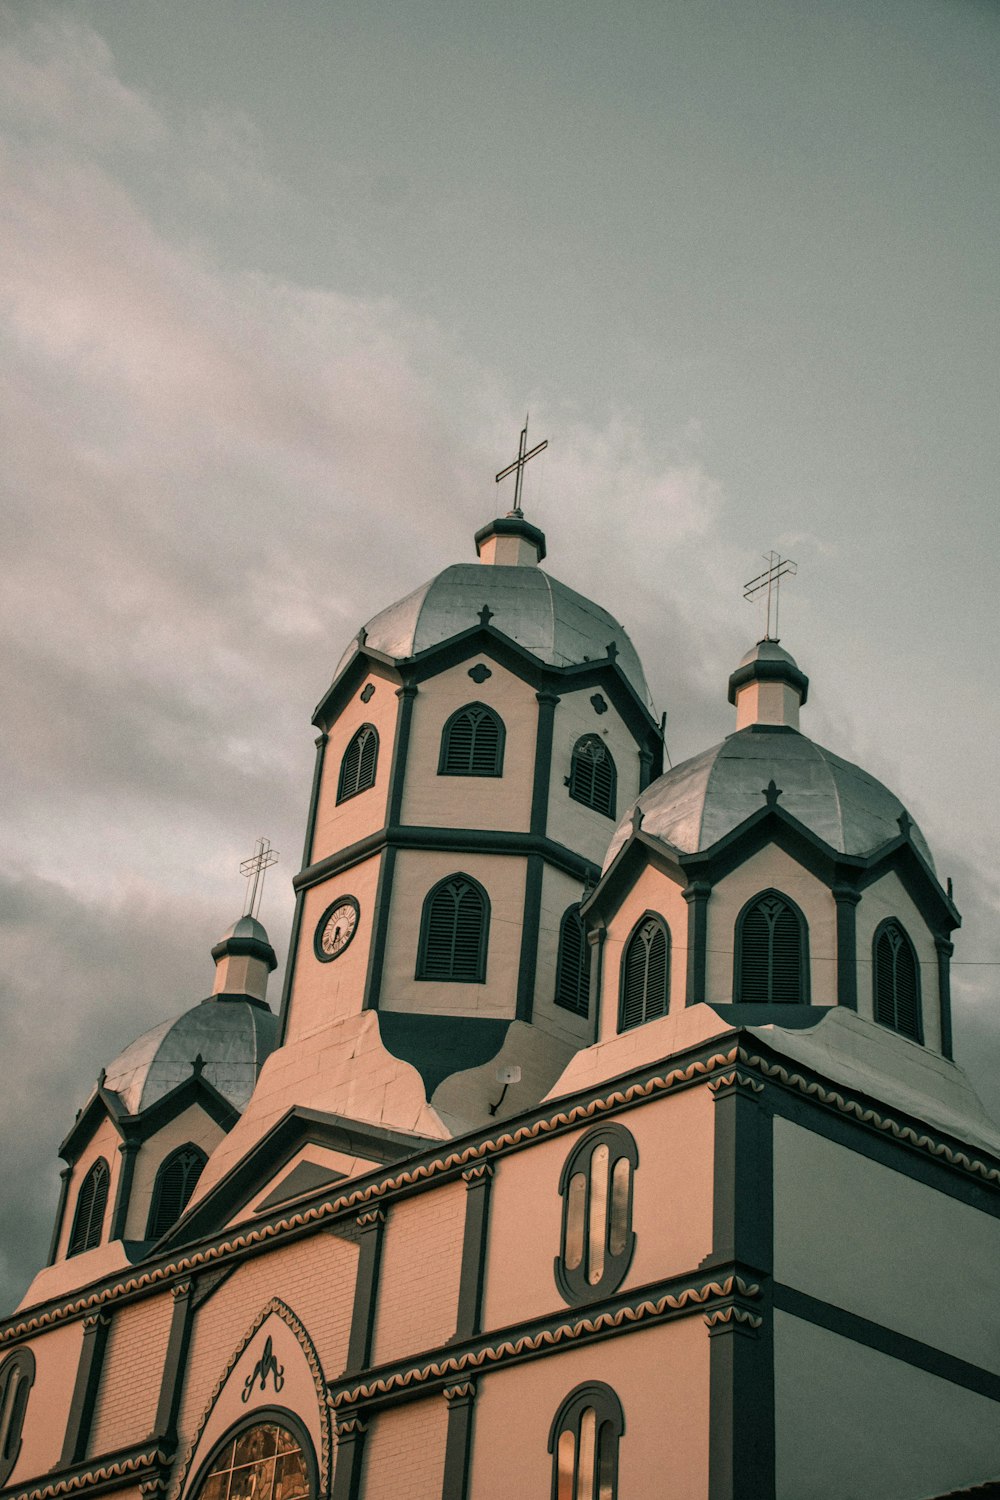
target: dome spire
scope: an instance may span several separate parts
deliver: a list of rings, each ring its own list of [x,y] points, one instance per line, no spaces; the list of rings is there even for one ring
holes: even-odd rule
[[[807,701],[808,679],[788,652],[775,640],[765,638],[744,655],[729,681],[728,699],[737,709],[737,731],[753,726],[782,727],[799,730],[799,708]]]
[[[277,967],[277,960],[265,929],[257,918],[266,870],[278,861],[278,853],[272,849],[269,839],[262,836],[257,839],[254,854],[240,864],[240,872],[248,882],[243,915],[228,930],[211,951],[216,963],[216,975],[211,1000],[232,998],[247,999],[266,1006],[266,992],[269,973]]]
[[[515,474],[514,505],[505,517],[496,519],[478,531],[475,536],[478,557],[487,565],[513,566],[535,566],[544,558],[546,551],[544,534],[524,519],[521,501],[524,467],[533,458],[547,448],[549,440],[544,440],[529,451],[527,447],[528,414],[520,434],[518,454],[514,461],[495,475],[498,484],[511,474]]]

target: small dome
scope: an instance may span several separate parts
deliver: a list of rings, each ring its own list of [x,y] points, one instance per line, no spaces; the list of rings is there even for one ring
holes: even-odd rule
[[[248,1103],[263,1063],[277,1044],[277,1018],[269,1009],[251,1000],[229,999],[224,1002],[206,1000],[179,1016],[152,1028],[124,1049],[105,1071],[104,1087],[119,1094],[128,1113],[140,1114],[190,1077],[197,1057],[203,1058],[202,1075],[239,1111]],[[264,931],[252,918],[242,918],[240,924],[247,921]]]
[[[491,611],[490,624],[547,664],[562,667],[606,659],[610,643],[617,649],[617,663],[650,713],[656,714],[639,658],[626,632],[608,612],[536,567],[455,563],[399,602],[380,612],[365,626],[365,644],[396,659],[405,659],[479,625],[484,604]],[[335,681],[358,651],[355,639],[339,661]]]
[[[631,833],[635,806],[642,812],[642,829],[683,853],[696,853],[711,847],[765,805],[763,792],[772,778],[781,792],[778,804],[839,853],[864,856],[900,833],[899,817],[909,818],[903,805],[893,793],[866,772],[792,729],[751,726],[728,737],[724,742],[673,768],[647,787],[623,819],[613,837],[603,866],[606,870]],[[910,821],[909,837],[933,870],[932,854],[918,826]]]
[[[268,935],[262,923],[251,915],[243,915],[223,934],[221,941],[237,937],[255,940],[270,947]]]
[[[745,653],[729,680],[729,703],[736,703],[738,690],[750,682],[783,682],[797,690],[801,706],[806,703],[808,694],[808,679],[789,652],[775,640],[764,638]]]

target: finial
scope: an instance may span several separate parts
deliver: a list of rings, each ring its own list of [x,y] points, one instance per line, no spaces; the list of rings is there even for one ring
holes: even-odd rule
[[[616,661],[619,653],[619,649],[616,642],[613,640],[607,644],[606,650],[607,658],[612,662]]]
[[[495,475],[497,484],[512,473],[516,472],[514,502],[510,515],[518,518],[522,518],[521,499],[524,465],[548,446],[548,440],[544,440],[530,451],[526,451],[528,424],[528,415],[526,414],[525,423],[520,435],[518,455],[514,462]]]
[[[766,594],[766,620],[764,640],[778,642],[778,636],[780,581],[783,576],[797,574],[797,564],[789,559],[782,559],[779,553],[772,551],[762,556],[768,564],[767,569],[744,585],[744,599],[751,603],[759,594]],[[774,632],[772,636],[772,599]]]
[[[768,808],[776,808],[778,799],[782,795],[783,789],[778,788],[773,778],[769,782],[767,787],[762,790]]]
[[[488,605],[484,604],[479,612],[478,618],[482,627],[488,627],[493,617],[493,611],[491,611]]]
[[[908,838],[912,827],[912,820],[905,808],[897,818],[897,823],[902,837]]]
[[[643,811],[637,802],[633,809],[631,819],[631,826],[633,835],[638,834],[642,826],[644,815]]]
[[[248,882],[248,890],[243,915],[255,918],[259,909],[266,869],[278,861],[278,852],[273,850],[268,839],[262,836],[257,841],[254,855],[241,863],[240,872]]]
[[[196,1078],[201,1078],[205,1065],[205,1060],[202,1054],[199,1052],[194,1059],[192,1063],[192,1075]]]

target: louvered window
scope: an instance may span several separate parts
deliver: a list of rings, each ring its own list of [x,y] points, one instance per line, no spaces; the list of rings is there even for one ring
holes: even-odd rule
[[[163,1161],[156,1175],[147,1230],[147,1239],[159,1239],[178,1220],[188,1203],[207,1160],[205,1153],[194,1144],[189,1143],[178,1148]]]
[[[79,1190],[67,1255],[72,1256],[95,1247],[100,1243],[107,1204],[110,1176],[108,1164],[102,1157],[97,1159],[87,1173]]]
[[[667,1013],[668,999],[670,943],[669,931],[661,918],[651,915],[643,919],[629,938],[623,956],[620,987],[619,1031],[630,1029]]]
[[[616,1123],[593,1128],[580,1139],[565,1162],[558,1187],[563,1200],[561,1247],[554,1266],[556,1283],[563,1298],[574,1306],[615,1291],[624,1278],[633,1255],[636,1237],[632,1227],[633,1176],[638,1163],[638,1148],[629,1131]]]
[[[493,710],[481,703],[474,703],[461,708],[448,719],[442,733],[439,767],[439,774],[449,775],[497,777],[502,775],[505,733],[503,722]]]
[[[557,958],[555,1004],[585,1018],[589,1011],[590,967],[588,943],[578,904],[573,905],[564,913],[560,926]]]
[[[485,981],[489,919],[489,900],[483,888],[468,876],[457,874],[442,881],[428,894],[423,906],[416,975],[418,979],[464,982],[481,982]]]
[[[616,789],[617,779],[615,763],[604,741],[598,735],[586,735],[577,741],[573,749],[568,783],[570,797],[609,817],[616,816]]]
[[[0,1365],[0,1486],[5,1485],[15,1466],[21,1449],[21,1439],[27,1401],[35,1376],[35,1360],[30,1348],[23,1347],[12,1352]]]
[[[893,919],[881,924],[875,935],[873,960],[874,978],[874,1014],[877,1021],[918,1042],[923,1042],[918,962],[912,943],[900,924]]]
[[[551,1494],[553,1500],[618,1500],[618,1448],[624,1429],[624,1416],[620,1401],[611,1387],[601,1382],[592,1382],[577,1387],[564,1399],[552,1424],[548,1445],[553,1464]]]
[[[378,735],[374,725],[366,724],[361,726],[352,738],[345,752],[341,763],[338,786],[337,803],[342,802],[373,786],[375,782],[378,753]]]
[[[806,924],[798,909],[785,897],[775,890],[758,895],[743,909],[737,922],[735,952],[734,999],[740,1003],[809,1003],[808,958]]]

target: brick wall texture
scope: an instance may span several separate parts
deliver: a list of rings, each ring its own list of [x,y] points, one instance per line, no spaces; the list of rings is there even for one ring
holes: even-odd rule
[[[343,1373],[352,1316],[357,1255],[354,1230],[350,1227],[341,1234],[318,1233],[288,1248],[264,1254],[240,1267],[213,1293],[195,1315],[180,1417],[181,1448],[190,1441],[213,1391],[232,1356],[267,1303],[277,1296],[300,1320],[314,1344],[327,1381]]]
[[[151,1434],[154,1423],[172,1311],[172,1298],[169,1291],[123,1308],[113,1315],[108,1336],[91,1437],[90,1452],[97,1454],[143,1440]]]
[[[385,1230],[374,1344],[374,1363],[383,1363],[442,1344],[455,1334],[467,1189],[461,1181],[399,1202],[391,1208]]]
[[[361,1491],[365,1500],[433,1500],[440,1496],[443,1478],[447,1419],[447,1407],[442,1397],[434,1397],[381,1413],[373,1421],[366,1439]]]

